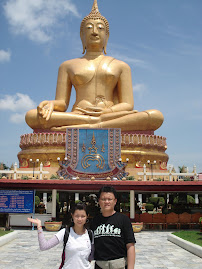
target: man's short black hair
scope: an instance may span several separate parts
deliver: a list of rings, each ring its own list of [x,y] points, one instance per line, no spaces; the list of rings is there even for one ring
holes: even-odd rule
[[[112,186],[104,186],[99,190],[98,194],[97,198],[98,196],[98,200],[99,199],[102,192],[106,192],[113,193],[115,197],[116,200],[117,198],[117,193],[114,187]]]

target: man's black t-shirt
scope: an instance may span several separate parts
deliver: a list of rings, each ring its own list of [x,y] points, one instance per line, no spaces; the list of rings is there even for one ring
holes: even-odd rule
[[[127,216],[117,212],[112,215],[113,216],[104,217],[100,214],[94,218],[91,224],[91,228],[94,232],[95,248],[95,260],[100,260],[104,261],[118,259],[118,258],[127,257],[127,251],[126,244],[131,243],[135,243],[134,233],[132,227],[130,220]]]

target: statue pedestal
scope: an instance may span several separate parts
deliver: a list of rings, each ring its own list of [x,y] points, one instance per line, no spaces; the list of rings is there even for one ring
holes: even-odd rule
[[[58,169],[58,162],[57,158],[59,157],[62,161],[63,160],[65,156],[65,152],[66,134],[65,132],[36,132],[28,134],[25,134],[21,136],[20,145],[21,150],[18,154],[19,164],[21,168],[25,167],[29,167],[29,161],[30,157],[33,160],[39,159],[40,162],[42,162],[44,167],[57,167]]]
[[[154,168],[156,172],[162,170],[162,164],[166,164],[169,158],[165,152],[167,148],[166,142],[166,138],[161,136],[157,136],[150,132],[133,132],[121,133],[121,147],[119,147],[121,151],[121,157],[123,162],[125,163],[127,158],[129,159],[128,164],[127,162],[126,172],[129,172],[130,176],[136,176],[137,172],[143,172],[143,164],[147,164],[147,160],[150,160],[150,162],[156,161],[156,164]],[[58,156],[62,162],[65,157],[65,151],[71,156],[71,149],[66,148],[66,140],[70,139],[65,132],[37,132],[35,133],[25,134],[21,136],[20,145],[21,150],[18,154],[19,163],[21,168],[28,167],[32,167],[32,164],[29,164],[29,159],[35,160],[38,159],[42,162],[44,167],[49,167],[56,172],[59,167]],[[116,162],[120,157],[117,150],[117,155]],[[99,130],[104,130],[102,129],[96,129]],[[80,142],[83,144],[83,141]]]
[[[157,136],[152,132],[145,132],[141,131],[137,132],[138,131],[134,132],[122,133],[121,150],[122,161],[126,161],[127,157],[129,160],[126,169],[130,176],[136,176],[138,172],[143,172],[143,165],[145,164],[149,166],[147,163],[148,159],[152,163],[155,159],[156,164],[153,168],[155,172],[159,172],[163,170],[167,170],[166,167],[169,157],[165,152],[167,148],[166,138],[161,136]]]

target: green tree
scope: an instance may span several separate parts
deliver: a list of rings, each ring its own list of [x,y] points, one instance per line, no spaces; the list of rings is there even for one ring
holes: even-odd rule
[[[59,176],[57,175],[52,174],[50,178],[51,179],[59,179]]]
[[[8,166],[2,162],[0,164],[0,170],[10,170]],[[0,173],[0,178],[4,177],[2,176],[7,176],[7,174],[6,173],[2,173],[1,175]]]
[[[134,176],[129,176],[125,179],[128,180],[134,180],[135,179]]]

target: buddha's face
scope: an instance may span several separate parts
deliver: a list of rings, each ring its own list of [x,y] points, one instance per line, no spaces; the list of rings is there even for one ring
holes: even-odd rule
[[[106,46],[108,40],[108,36],[106,33],[106,27],[104,22],[100,19],[92,20],[94,19],[87,19],[85,23],[81,37],[83,45],[84,45],[87,50],[91,51],[102,51]]]

